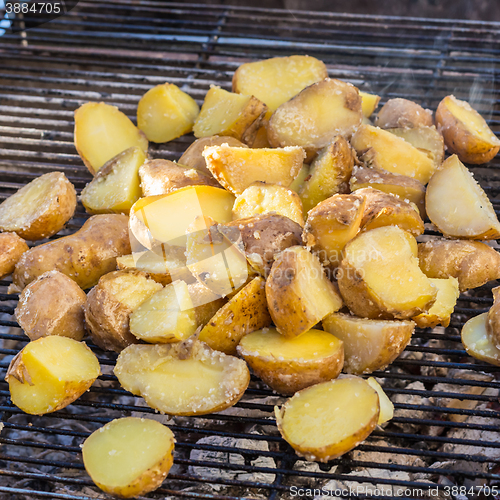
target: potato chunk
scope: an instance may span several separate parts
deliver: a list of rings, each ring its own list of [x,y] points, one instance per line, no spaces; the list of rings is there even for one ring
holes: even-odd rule
[[[290,395],[300,390],[315,384],[336,378],[342,369],[343,363],[343,347],[342,342],[334,336],[324,331],[312,329],[295,338],[287,338],[282,335],[274,328],[266,328],[249,334],[242,338],[237,348],[238,354],[245,359],[254,373],[279,394]]]
[[[164,413],[175,415],[199,415],[221,411],[235,404],[245,392],[250,380],[250,374],[244,361],[213,350],[202,342],[191,339],[183,343],[156,345],[131,345],[119,355],[114,372],[124,389],[143,397],[148,405]]]
[[[383,370],[398,357],[410,341],[416,325],[413,321],[395,321],[366,319],[340,313],[333,313],[323,319],[323,328],[344,342],[344,372],[351,374],[360,375],[379,370]]]
[[[470,356],[485,362],[496,366],[500,366],[500,349],[496,347],[487,331],[488,313],[483,313],[468,320],[464,325],[461,332],[461,338],[465,349]]]
[[[486,163],[495,157],[500,149],[500,141],[489,127],[483,117],[465,101],[461,101],[451,95],[446,97],[439,103],[436,113],[436,119],[437,127],[443,135],[444,140],[449,152],[457,154],[461,161],[474,164]]]
[[[367,438],[375,428],[379,417],[380,407],[378,393],[362,378],[350,376],[321,383],[298,392],[279,409],[275,406],[276,421],[281,435],[294,449],[297,454],[309,461],[327,462],[348,452]]]
[[[446,160],[438,171],[432,177],[427,188],[426,199],[426,210],[429,218],[445,236],[458,238],[479,239],[495,239],[500,238],[500,223],[497,218],[493,207],[486,194],[469,171],[460,161],[457,156],[453,155]]]
[[[165,83],[154,87],[145,93],[138,103],[137,114],[137,118],[138,128],[145,134],[149,141],[157,143],[167,142],[177,138],[191,131],[200,110],[198,105],[195,100],[186,93],[180,90],[176,85],[169,83]]]
[[[79,341],[83,339],[85,333],[84,322],[84,307],[87,297],[85,293],[72,279],[57,271],[48,271],[29,284],[20,295],[18,304],[15,310],[15,316],[20,326],[28,337],[32,340],[51,335],[60,335]]]
[[[395,226],[386,226],[362,233],[346,245],[338,276],[338,282],[341,294],[350,310],[358,316],[374,319],[406,319],[428,310],[436,300],[437,289],[419,268],[415,252],[416,241],[410,234]]]
[[[25,241],[15,233],[7,233],[0,233],[0,278],[12,273],[14,270],[17,263],[21,257],[29,248]]]
[[[50,172],[34,179],[0,204],[0,231],[14,232],[19,236],[28,240],[38,240],[50,237],[60,231],[73,215],[76,208],[77,199],[74,187],[62,172]]]
[[[375,119],[375,125],[383,129],[400,128],[412,128],[422,126],[433,126],[432,111],[423,108],[415,102],[405,99],[399,98],[389,99],[379,111]]]
[[[76,150],[91,173],[95,174],[104,164],[120,153],[131,147],[138,146],[147,156],[148,146],[148,141],[144,134],[133,124],[129,118],[116,107],[102,102],[98,103],[89,102],[79,107],[75,112],[74,142]]]
[[[361,96],[362,100],[362,111],[364,117],[368,118],[372,115],[378,104],[380,100],[380,96],[361,91],[359,91],[359,95]]]
[[[41,415],[62,409],[74,401],[87,391],[100,374],[100,367],[97,358],[85,344],[64,336],[48,336],[29,343],[21,350],[11,362],[6,375],[12,401],[15,405],[28,414]]]
[[[380,425],[387,422],[393,418],[394,414],[394,406],[380,385],[375,378],[369,377],[366,381],[371,387],[377,391],[379,397],[380,409],[379,418],[377,423]]]
[[[231,147],[225,144],[221,146],[206,147],[203,153],[207,166],[219,183],[234,194],[240,194],[253,183],[259,181],[288,187],[299,173],[304,157],[304,151],[299,147],[289,147],[278,149],[255,149]]]
[[[138,146],[126,150],[110,160],[100,169],[93,179],[82,191],[81,200],[87,211],[94,214],[103,213],[121,213],[128,214],[132,206],[141,196],[140,180],[138,172],[140,167],[147,160],[144,153]]]
[[[269,311],[278,331],[290,339],[302,334],[310,329],[327,315],[340,309],[343,303],[333,284],[327,278],[317,257],[301,246],[286,248],[275,261],[266,283],[266,293]]]
[[[83,461],[86,470],[96,485],[105,492],[124,498],[134,498],[152,491],[159,487],[167,475],[173,463],[173,455],[175,439],[171,430],[156,420],[130,417],[125,417],[111,421],[90,435],[84,442],[82,448]]]

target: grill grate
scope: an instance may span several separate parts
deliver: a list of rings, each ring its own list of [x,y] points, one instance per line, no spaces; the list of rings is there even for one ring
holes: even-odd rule
[[[43,172],[62,170],[79,190],[91,179],[72,145],[73,110],[86,101],[103,101],[117,105],[133,119],[139,97],[153,85],[167,81],[175,83],[201,103],[211,83],[230,89],[232,73],[241,62],[282,55],[308,54],[326,61],[330,76],[345,79],[365,90],[379,93],[383,100],[403,96],[435,109],[441,98],[450,93],[469,101],[487,117],[493,130],[500,132],[500,105],[496,61],[500,53],[499,23],[319,13],[166,2],[158,0],[110,0],[104,5],[96,0],[82,0],[69,15],[23,33],[0,36],[0,201]],[[460,342],[460,330],[465,320],[490,308],[492,283],[460,297],[449,328],[417,330],[407,351],[384,372],[376,373],[396,407],[395,418],[387,427],[378,429],[356,450],[327,464],[310,464],[298,458],[277,433],[272,406],[281,399],[255,378],[243,398],[235,407],[216,415],[169,418],[159,415],[122,389],[111,372],[115,356],[93,347],[100,360],[103,374],[91,390],[66,409],[41,417],[27,416],[11,404],[6,382],[0,382],[0,409],[3,428],[0,437],[0,498],[19,500],[39,498],[70,499],[109,498],[93,486],[83,468],[79,447],[88,434],[111,419],[126,415],[142,415],[168,423],[177,436],[174,468],[161,489],[146,498],[284,499],[293,497],[293,488],[352,487],[344,496],[370,497],[377,486],[379,499],[403,493],[406,498],[428,497],[428,488],[440,487],[440,498],[449,498],[447,486],[467,487],[449,492],[472,497],[471,488],[500,483],[500,462],[498,369],[467,357]],[[0,367],[2,379],[13,355],[27,342],[13,316],[17,296],[5,295],[10,279],[0,281]],[[485,187],[498,213],[500,209],[500,159],[485,167],[471,167],[480,183]],[[190,134],[165,145],[150,145],[151,156],[176,160],[193,140]],[[60,234],[68,234],[82,225],[87,216],[80,205],[74,218]],[[303,498],[314,498],[319,492],[303,491]]]

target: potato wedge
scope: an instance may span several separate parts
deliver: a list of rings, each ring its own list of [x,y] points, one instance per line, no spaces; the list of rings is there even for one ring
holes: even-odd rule
[[[131,147],[138,146],[147,156],[148,146],[148,141],[146,137],[131,121],[127,116],[116,107],[102,102],[98,103],[89,102],[79,107],[75,112],[74,121],[75,119],[74,138],[75,148],[86,166],[93,175],[107,162],[120,153]]]
[[[457,156],[453,155],[447,159],[432,177],[427,187],[426,200],[426,210],[429,218],[445,236],[458,238],[486,240],[500,238],[500,225],[493,207],[486,194],[470,172],[460,161]]]
[[[500,366],[500,349],[496,347],[487,331],[488,313],[483,313],[468,320],[464,325],[461,332],[461,338],[465,349],[470,356],[485,362],[496,366]]]
[[[346,245],[338,275],[338,283],[341,294],[347,306],[356,316],[374,319],[406,319],[427,311],[436,300],[437,289],[419,267],[418,260],[415,254],[416,241],[410,234],[395,226],[385,226],[361,233]]]
[[[193,305],[195,320],[197,327],[204,327],[227,302],[227,298],[221,297],[201,283],[197,281],[193,283],[188,284],[188,292]]]
[[[342,342],[334,336],[324,331],[312,329],[295,338],[287,338],[282,335],[274,328],[267,328],[250,333],[242,338],[237,348],[238,355],[244,358],[254,373],[276,392],[285,395],[290,395],[300,390],[313,385],[336,378],[342,370],[344,356]]]
[[[481,242],[466,240],[451,240],[437,239],[418,244],[418,255],[420,268],[430,278],[436,278],[445,279],[451,277],[458,278],[460,292],[481,286],[489,281],[500,279],[500,254],[492,248]]]
[[[387,101],[378,113],[375,119],[375,125],[383,129],[402,128],[413,128],[421,126],[433,126],[432,112],[422,107],[413,101],[401,98],[395,98]]]
[[[383,389],[374,377],[369,377],[366,381],[371,387],[377,391],[379,397],[380,409],[379,418],[377,423],[380,425],[387,422],[393,418],[394,414],[394,405],[387,396]]]
[[[110,214],[108,215],[96,215],[88,219],[79,231],[73,234],[41,245],[33,248],[23,254],[16,265],[13,277],[13,283],[9,288],[9,293],[17,293],[46,271],[57,270],[73,279],[83,290],[95,285],[101,276],[116,269],[116,257],[131,253],[128,228],[128,217],[120,214]]]
[[[306,178],[309,176],[309,165],[305,164],[303,164],[303,165],[297,176],[290,185],[289,188],[297,193],[299,193],[303,186]]]
[[[7,233],[0,233],[0,278],[10,274],[15,270],[15,266],[21,257],[29,248],[25,241],[15,233]]]
[[[378,370],[383,370],[397,358],[409,343],[415,328],[415,323],[411,321],[396,321],[367,319],[340,313],[333,313],[324,318],[322,323],[325,330],[344,342],[344,372],[357,375],[371,373]]]
[[[363,117],[370,118],[374,111],[377,107],[380,100],[380,96],[361,91],[359,91],[359,95],[361,96],[362,100],[362,107]]]
[[[129,323],[131,315],[140,305],[163,287],[140,271],[115,271],[102,276],[98,283],[88,294],[85,306],[85,319],[92,341],[102,349],[119,352],[131,344],[138,343],[137,337],[132,335]]]
[[[495,157],[500,149],[500,141],[489,127],[484,118],[465,101],[456,99],[452,94],[444,98],[439,104],[436,111],[436,122],[438,129],[443,134],[444,140],[449,152],[457,154],[461,161],[473,164],[486,163]]]
[[[304,226],[304,221],[302,203],[300,197],[292,190],[276,184],[268,184],[261,182],[256,182],[244,190],[236,199],[233,209],[233,220],[256,216],[261,214],[274,213],[287,217],[301,226]]]
[[[271,318],[268,309],[265,290],[265,280],[261,277],[256,277],[226,303],[208,322],[199,334],[199,339],[207,344],[213,349],[229,354],[236,354],[236,347],[244,336],[254,331],[267,327],[271,324]]]
[[[289,338],[294,338],[309,330],[326,316],[331,313],[339,310],[343,305],[341,298],[332,282],[325,275],[319,259],[302,246],[296,246],[285,249],[274,262],[269,276],[266,282],[266,294],[269,311],[278,331],[283,335]]]
[[[492,342],[496,348],[500,349],[500,287],[495,287],[492,291],[494,302],[488,313],[486,324],[486,330],[489,337]]]
[[[11,362],[6,375],[13,404],[28,414],[41,415],[62,409],[74,401],[87,391],[100,374],[100,366],[96,357],[85,344],[64,336],[46,336],[27,344],[16,356]]]
[[[119,355],[114,372],[123,388],[144,398],[147,404],[161,412],[173,415],[201,415],[221,411],[234,405],[244,393],[250,381],[250,374],[244,361],[213,350],[203,342],[191,339],[183,343],[156,345],[133,345],[128,347]]]
[[[162,143],[170,141],[179,137],[191,131],[200,110],[198,105],[195,100],[186,93],[180,90],[176,85],[169,83],[165,83],[154,87],[145,93],[138,103],[137,114],[137,121],[138,127],[145,135],[149,141],[157,143]]]
[[[60,231],[73,215],[76,208],[77,199],[75,188],[62,172],[50,172],[34,179],[0,204],[0,231],[9,232],[14,232],[19,236],[28,240],[38,240],[50,237]]]
[[[175,439],[171,430],[156,420],[130,417],[113,420],[91,434],[84,442],[82,448],[82,453],[85,469],[96,485],[105,492],[124,498],[134,498],[152,491],[159,487],[167,475],[173,463],[173,455]]]
[[[333,142],[321,150],[311,164],[308,177],[304,181],[303,185],[299,192],[305,212],[307,213],[319,203],[333,195],[339,193],[349,193],[349,187],[348,183],[351,175],[354,163],[353,153],[349,144],[343,137],[338,136],[334,138]]]
[[[353,85],[339,80],[327,78],[306,88],[293,98],[279,107],[270,118],[268,126],[268,140],[273,147],[302,146],[310,159],[319,150],[332,142],[337,135],[350,138],[362,121],[362,101],[358,91]]]
[[[289,147],[278,149],[256,149],[232,147],[225,145],[206,147],[203,153],[208,168],[219,183],[232,193],[239,194],[255,182],[259,181],[288,187],[297,176],[303,164],[304,152],[301,147]]]
[[[83,339],[85,333],[84,322],[84,308],[87,297],[85,293],[72,279],[57,271],[48,271],[29,284],[20,295],[18,304],[15,310],[15,318],[26,335],[32,340],[51,335],[60,335],[79,341]]]
[[[282,436],[294,449],[297,454],[309,461],[327,462],[348,452],[367,438],[377,425],[380,409],[378,393],[365,381],[359,377],[350,376],[321,383],[305,389],[297,393],[280,408],[275,407],[277,426]]]
[[[138,147],[132,147],[120,153],[102,166],[93,179],[81,192],[81,201],[88,212],[93,214],[106,213],[121,213],[128,214],[132,206],[141,196],[140,178],[138,173],[140,168],[146,160],[143,150]]]

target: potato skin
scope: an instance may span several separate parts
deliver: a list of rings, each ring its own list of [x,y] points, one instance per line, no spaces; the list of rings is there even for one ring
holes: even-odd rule
[[[494,304],[490,309],[487,314],[486,327],[486,331],[488,336],[496,348],[500,348],[500,287],[497,287],[491,290],[494,298]]]
[[[13,283],[8,291],[12,293],[20,292],[23,288],[45,272],[51,270],[57,270],[73,279],[84,290],[96,284],[101,276],[116,269],[116,257],[131,253],[128,228],[128,217],[120,214],[94,215],[88,219],[79,231],[71,235],[46,243],[34,248],[23,254],[16,266],[13,276]]]
[[[383,129],[398,128],[412,128],[420,126],[433,126],[432,111],[423,108],[416,103],[410,100],[399,98],[389,99],[379,111],[375,120],[375,125]]]
[[[24,253],[29,250],[29,248],[25,241],[15,233],[0,233],[0,279],[14,271],[16,264]]]

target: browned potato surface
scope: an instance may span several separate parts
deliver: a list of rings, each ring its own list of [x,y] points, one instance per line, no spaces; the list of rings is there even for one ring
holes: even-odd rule
[[[495,287],[492,291],[494,302],[492,306],[488,312],[486,324],[486,330],[489,337],[495,347],[500,349],[500,287]]]
[[[0,233],[0,279],[14,271],[16,264],[21,257],[29,248],[25,241],[15,233],[9,233]]]
[[[400,128],[412,128],[420,126],[433,126],[432,111],[423,108],[415,102],[405,99],[399,98],[389,99],[379,111],[375,119],[375,125],[383,129]]]

